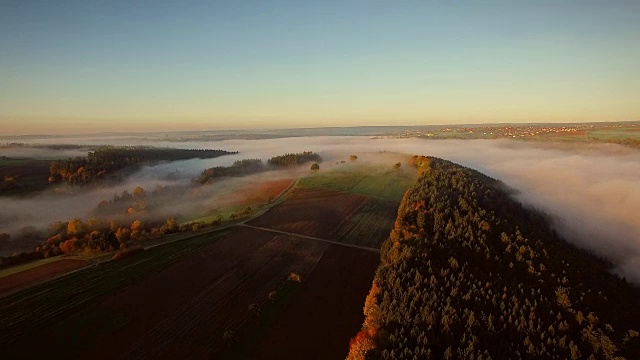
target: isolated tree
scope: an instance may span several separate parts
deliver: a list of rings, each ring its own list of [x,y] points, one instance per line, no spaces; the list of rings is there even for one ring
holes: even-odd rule
[[[174,233],[178,231],[179,230],[179,226],[175,219],[173,218],[168,218],[166,221],[165,228],[165,232],[168,233]]]
[[[401,162],[398,162],[394,164],[393,169],[399,169],[401,166]]]
[[[352,154],[351,156],[350,154],[350,160],[353,161],[357,160],[358,157],[357,156]]]
[[[145,196],[146,195],[145,191],[142,187],[138,186],[133,191],[133,196],[137,198],[140,198]]]
[[[144,228],[142,223],[140,220],[136,219],[137,220],[133,221],[130,227],[131,231],[131,239],[136,240],[142,239],[141,238],[143,234],[144,230]]]
[[[313,171],[318,171],[320,168],[318,164],[319,163],[314,163],[312,164],[310,169]]]

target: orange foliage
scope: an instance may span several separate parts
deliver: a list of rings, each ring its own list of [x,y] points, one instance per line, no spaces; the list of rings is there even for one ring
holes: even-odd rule
[[[67,254],[74,252],[76,250],[75,247],[77,240],[74,236],[73,238],[72,238],[61,243],[60,242],[59,248],[60,246],[61,251]]]
[[[375,343],[368,332],[362,329],[350,342],[350,347],[349,354],[347,358],[349,360],[354,360],[365,359],[366,353],[370,350],[376,348]]]

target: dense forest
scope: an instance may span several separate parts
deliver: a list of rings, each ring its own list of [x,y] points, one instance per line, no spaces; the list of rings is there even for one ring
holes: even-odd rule
[[[269,170],[275,167],[287,167],[300,165],[312,161],[321,162],[322,158],[316,153],[308,151],[300,153],[288,154],[273,157],[267,161],[268,165],[264,164],[261,159],[250,159],[238,160],[228,167],[220,166],[206,169],[197,177],[192,180],[196,183],[205,184],[216,178],[227,177],[232,177],[243,176]]]
[[[365,319],[362,329],[352,340],[348,359],[516,359],[541,358],[564,359],[592,358],[597,359],[637,359],[640,353],[640,304],[638,290],[610,273],[608,263],[571,245],[559,237],[550,226],[546,216],[523,206],[512,198],[505,185],[470,169],[437,158],[413,157],[413,163],[421,170],[419,179],[403,198],[394,228],[382,248],[380,265],[364,306]]]
[[[215,150],[159,148],[141,146],[119,147],[108,146],[88,153],[86,158],[80,157],[73,159],[53,161],[50,166],[50,182],[62,181],[69,184],[87,184],[129,167],[135,167],[143,165],[150,165],[165,161],[173,161],[197,158],[212,158],[235,153],[222,150]]]

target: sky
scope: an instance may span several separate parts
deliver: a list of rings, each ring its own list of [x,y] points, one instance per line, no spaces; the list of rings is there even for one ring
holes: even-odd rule
[[[116,131],[150,131],[377,125],[415,125],[507,122],[567,122],[640,120],[640,1],[399,1],[180,1],[0,0],[0,135]]]

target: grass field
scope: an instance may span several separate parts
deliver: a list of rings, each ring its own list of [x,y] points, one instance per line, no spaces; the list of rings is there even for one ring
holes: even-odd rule
[[[365,195],[388,200],[400,201],[404,193],[416,178],[416,172],[405,164],[403,168],[392,170],[390,165],[388,169],[381,168],[380,166],[360,165],[350,165],[325,171],[320,171],[300,179],[299,184],[300,188],[308,188],[327,189]]]

